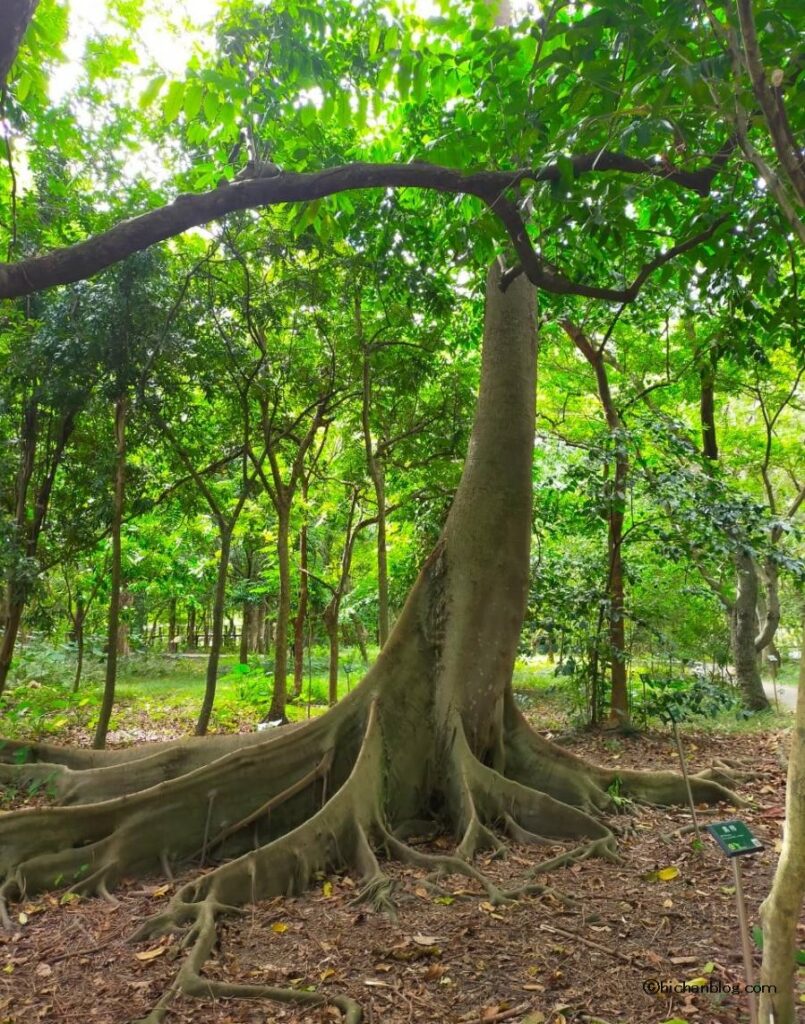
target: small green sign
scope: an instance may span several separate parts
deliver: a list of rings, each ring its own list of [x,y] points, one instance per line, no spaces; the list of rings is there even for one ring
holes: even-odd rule
[[[758,852],[764,847],[761,842],[753,836],[746,824],[738,820],[732,820],[726,822],[714,823],[707,825],[707,830],[711,833],[726,856],[731,857]]]

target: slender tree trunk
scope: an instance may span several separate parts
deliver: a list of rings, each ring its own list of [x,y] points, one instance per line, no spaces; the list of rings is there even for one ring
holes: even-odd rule
[[[609,497],[607,514],[608,530],[608,593],[609,601],[608,628],[610,655],[611,690],[610,703],[610,724],[625,727],[629,721],[629,702],[626,661],[624,570],[622,548],[624,517],[629,469],[629,463],[622,422],[613,398],[602,350],[592,343],[585,333],[569,320],[563,320],[562,326],[577,348],[593,368],[595,373],[599,398],[614,447],[614,475]]]
[[[294,620],[294,687],[293,692],[294,698],[298,698],[302,691],[304,666],[304,644],[305,624],[308,602],[308,540],[307,523],[306,518],[301,525],[299,540],[300,575],[298,602],[296,614]],[[306,506],[307,494],[307,481],[303,480],[303,505]]]
[[[706,362],[700,368],[700,419],[702,434],[702,453],[704,457],[714,462],[718,460],[719,455],[715,422],[715,383],[718,358],[718,353],[716,349],[712,349]]]
[[[196,639],[196,610],[194,605],[190,605],[188,608],[187,629],[186,638],[188,649],[192,649],[197,646]]]
[[[770,557],[765,559],[759,573],[760,577],[757,595],[758,631],[755,641],[756,650],[760,653],[764,653],[771,648],[777,656],[774,640],[780,622],[781,612],[777,563]]]
[[[101,708],[93,740],[93,749],[103,749],[106,744],[106,737],[114,702],[117,672],[122,575],[122,525],[125,496],[126,444],[126,421],[128,405],[127,397],[123,395],[116,400],[115,411],[116,461],[115,474],[114,498],[111,527],[112,550],[111,569],[111,587],[107,628],[107,644],[105,682]]]
[[[261,654],[265,654],[265,629],[266,603],[265,599],[261,599],[255,606],[253,620],[253,652]]]
[[[769,703],[764,691],[760,673],[756,637],[758,578],[756,566],[751,554],[739,549],[734,560],[737,576],[737,589],[736,598],[730,613],[730,628],[735,672],[744,705],[750,710],[758,711],[768,709]]]
[[[266,721],[286,720],[288,637],[290,617],[290,590],[291,586],[289,546],[290,510],[287,505],[279,504],[278,511],[278,532],[277,545],[279,576],[279,603],[276,622],[275,644],[274,681],[271,702]]]
[[[609,584],[609,640],[611,664],[611,688],[610,717],[613,724],[624,725],[628,723],[629,715],[626,657],[624,572],[622,550],[624,515],[623,510],[625,503],[628,466],[625,456],[619,452],[616,457],[613,494],[608,519],[608,545],[610,573]]]
[[[386,643],[389,633],[389,603],[385,492],[385,475],[382,460],[378,458],[375,451],[370,418],[372,395],[371,366],[369,352],[365,348],[363,362],[362,420],[367,467],[373,485],[377,507],[377,547],[378,601],[378,642],[381,649]],[[360,332],[360,297],[356,300],[357,318]]]
[[[369,659],[366,644],[367,636],[367,632],[361,620],[357,616],[354,620],[355,626],[355,632],[356,642],[359,648],[361,659],[364,667],[368,667]]]
[[[119,618],[117,636],[117,651],[119,656],[127,656],[131,653],[130,640],[130,629],[128,620],[119,614]],[[119,599],[119,612],[132,606],[133,602],[133,596],[127,590],[122,590]]]
[[[328,681],[328,703],[332,706],[338,702],[339,649],[339,607],[340,601],[334,597],[325,608],[323,618],[328,638],[329,650]]]
[[[23,612],[23,602],[16,597],[15,588],[9,587],[9,594],[8,610],[6,618],[2,644],[0,644],[0,694],[5,688],[13,659],[15,647]]]
[[[252,618],[252,605],[245,600],[242,604],[242,624],[239,648],[239,663],[243,665],[248,664],[250,623]]]
[[[232,525],[219,524],[220,536],[219,558],[212,612],[212,628],[209,645],[209,653],[206,672],[205,693],[195,731],[196,736],[202,736],[206,734],[214,704],[220,657],[224,634],[226,590],[231,546]]]
[[[74,621],[74,637],[76,645],[76,652],[77,656],[75,673],[73,682],[72,693],[78,692],[80,685],[83,667],[84,653],[84,622],[86,611],[81,597],[77,595],[76,602],[76,609]]]
[[[798,692],[795,725],[792,733],[786,795],[786,814],[782,848],[771,890],[760,911],[764,938],[761,983],[773,987],[774,991],[760,995],[760,1024],[794,1024],[796,1017],[794,985],[797,951],[803,945],[798,939],[798,925],[805,895],[805,647],[800,662]],[[803,637],[805,637],[805,614],[802,615]]]
[[[378,583],[378,643],[381,648],[386,644],[390,630],[389,592],[385,492],[385,472],[381,461],[375,460],[375,472],[372,476],[377,504],[377,561]]]
[[[167,649],[168,653],[175,654],[177,650],[177,642],[176,638],[177,624],[177,600],[175,596],[170,599],[169,610]]]

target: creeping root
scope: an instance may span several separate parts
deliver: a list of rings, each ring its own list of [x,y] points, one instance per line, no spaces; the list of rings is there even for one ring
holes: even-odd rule
[[[161,1024],[175,996],[261,999],[337,1007],[349,1024],[362,1021],[360,1005],[345,996],[258,985],[229,984],[204,977],[203,968],[217,941],[217,921],[261,899],[303,892],[319,871],[351,869],[363,880],[355,900],[393,914],[393,881],[384,873],[377,854],[428,870],[427,885],[436,887],[444,875],[462,875],[478,885],[494,906],[531,894],[548,894],[570,908],[576,903],[534,877],[591,857],[619,861],[614,834],[601,816],[614,805],[609,791],[616,775],[551,747],[523,721],[510,717],[504,736],[506,759],[501,771],[479,761],[470,748],[459,718],[448,732],[453,739],[415,782],[422,794],[418,807],[398,799],[388,781],[395,776],[398,751],[385,734],[393,729],[393,714],[386,719],[377,693],[367,688],[359,698],[297,733],[249,745],[191,767],[183,752],[181,770],[172,778],[116,798],[81,806],[17,812],[0,818],[0,922],[13,927],[7,901],[67,883],[74,891],[114,900],[109,890],[122,875],[161,868],[169,876],[172,865],[218,860],[217,866],[178,889],[166,910],[142,923],[132,938],[140,940],[167,933],[181,933],[185,957],[174,981],[141,1024]],[[578,846],[538,864],[520,885],[504,890],[473,862],[478,851],[506,855],[502,833],[519,842],[542,844],[557,838],[577,840]],[[633,799],[660,803],[685,802],[682,779],[672,773],[621,772],[617,773],[619,791]],[[691,776],[696,801],[738,800],[723,784],[730,778],[723,767],[713,777]],[[406,839],[434,827],[454,833],[454,853],[425,852]],[[88,769],[94,778],[107,771],[120,772],[120,765]],[[160,760],[175,752],[155,751]]]

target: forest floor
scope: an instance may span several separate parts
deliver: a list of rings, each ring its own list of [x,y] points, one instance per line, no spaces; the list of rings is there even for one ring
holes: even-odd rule
[[[686,809],[652,809],[630,805],[612,822],[618,830],[622,865],[591,860],[536,877],[579,903],[571,909],[549,894],[494,908],[466,877],[447,877],[440,896],[422,885],[423,872],[389,862],[384,868],[396,881],[397,920],[354,905],[358,879],[342,874],[323,877],[305,897],[273,899],[248,908],[247,916],[220,924],[220,945],[205,971],[212,978],[349,994],[363,1005],[367,1024],[465,1024],[471,1022],[654,1024],[740,1024],[748,1019],[744,997],[726,991],[652,994],[644,989],[688,981],[726,989],[743,981],[731,866],[706,834],[698,850],[689,835],[672,835],[690,820]],[[133,946],[127,939],[139,921],[163,907],[176,886],[199,872],[190,866],[172,885],[158,877],[125,881],[116,893],[120,905],[47,894],[17,905],[20,930],[0,935],[0,1023],[123,1024],[148,1012],[175,974],[180,955],[175,937]],[[751,804],[737,812],[764,844],[763,852],[741,859],[751,923],[770,885],[784,817],[784,733],[779,716],[764,727],[684,733],[691,771],[704,768],[721,756],[750,766],[756,777],[738,787]],[[334,1007],[304,1008],[243,1000],[212,1003],[180,998],[170,1008],[168,1024],[203,1020],[207,1024],[323,1024],[341,1019]],[[621,740],[590,732],[571,733],[562,739],[569,748],[601,763],[627,767],[677,768],[675,749],[668,733],[651,732]],[[479,867],[508,887],[567,846],[554,844],[537,848],[512,845],[505,859],[480,858]],[[541,728],[549,721],[561,732],[567,698],[553,686],[528,702],[528,713]],[[735,810],[727,806],[700,812],[704,822],[735,817]],[[447,838],[421,842],[422,848],[449,848]]]

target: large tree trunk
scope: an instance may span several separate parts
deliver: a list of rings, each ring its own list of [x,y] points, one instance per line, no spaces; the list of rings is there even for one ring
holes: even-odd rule
[[[805,895],[805,646],[803,646],[800,668],[795,724],[791,739],[786,796],[786,815],[782,848],[771,891],[761,907],[764,940],[761,982],[771,989],[760,997],[760,1024],[794,1024],[796,1013],[794,999],[794,981],[796,969],[796,954],[799,947],[797,928]],[[803,637],[805,637],[805,614],[802,615]]]
[[[15,59],[22,40],[40,0],[5,0],[2,12],[0,16],[0,87],[5,86],[7,76]]]
[[[33,764],[14,765],[15,745],[0,748],[0,777],[19,781],[48,773],[63,801],[87,806],[31,810],[0,816],[0,916],[10,924],[7,901],[24,894],[27,899],[88,863],[89,871],[73,888],[86,893],[102,891],[119,879],[193,857],[221,859],[218,866],[179,888],[166,910],[140,927],[137,938],[189,925],[188,954],[173,991],[220,998],[244,996],[320,1002],[322,994],[220,983],[200,973],[216,942],[216,918],[236,905],[303,890],[319,871],[350,867],[364,877],[360,899],[387,906],[392,888],[373,850],[379,847],[405,862],[472,877],[496,904],[508,896],[471,861],[477,850],[504,845],[491,829],[500,824],[520,841],[540,842],[543,835],[588,841],[579,855],[613,856],[614,838],[599,813],[613,806],[608,790],[617,777],[623,795],[664,804],[687,799],[684,781],[672,773],[600,769],[549,743],[532,730],[513,704],[511,678],[526,601],[529,561],[535,386],[535,292],[523,276],[502,293],[498,266],[489,275],[480,394],[465,470],[440,540],[426,562],[381,653],[360,685],[325,715],[296,728],[242,737],[218,738],[204,763],[204,748],[191,742],[147,748],[139,760],[123,759],[98,767],[87,758],[85,771],[39,762],[67,757],[47,747],[28,747]],[[456,855],[426,853],[405,843],[405,835],[421,832],[422,819],[435,821],[456,838]],[[695,801],[731,799],[730,792],[710,778],[691,777]],[[360,1007],[343,996],[330,996],[349,1024],[361,1021]],[[164,1020],[169,992],[148,1018],[149,1024]],[[524,885],[510,896],[534,890]]]
[[[122,576],[122,524],[125,495],[127,396],[121,395],[115,403],[115,425],[116,453],[114,495],[111,528],[112,549],[111,570],[111,588],[108,615],[106,665],[104,690],[101,708],[93,740],[93,748],[104,749],[114,701],[117,674]]]
[[[737,575],[737,589],[736,598],[730,613],[730,632],[736,678],[743,702],[748,709],[758,711],[768,709],[769,703],[764,691],[759,666],[756,636],[758,577],[755,563],[750,553],[740,550],[735,554],[735,564]]]
[[[219,524],[220,536],[220,548],[216,584],[214,593],[212,615],[212,630],[209,642],[209,653],[206,672],[205,693],[195,731],[197,736],[205,735],[213,708],[217,683],[218,669],[224,634],[226,588],[229,564],[233,524]]]

